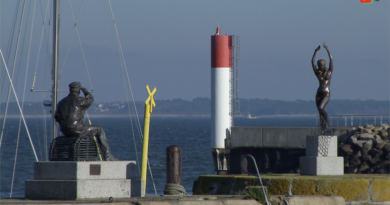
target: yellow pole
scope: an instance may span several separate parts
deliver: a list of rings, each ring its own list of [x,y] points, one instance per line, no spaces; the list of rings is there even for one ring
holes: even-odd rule
[[[144,134],[143,139],[143,143],[142,162],[141,175],[141,179],[143,179],[145,184],[144,189],[145,187],[144,193],[146,190],[146,181],[147,171],[148,149],[149,135],[150,117],[150,107],[149,103],[146,103],[145,105],[144,118],[144,128],[143,132]]]
[[[150,117],[152,112],[152,108],[156,106],[153,97],[156,91],[155,87],[152,92],[150,90],[148,84],[146,87],[149,94],[149,96],[145,102],[144,119],[143,141],[143,145],[141,171],[141,181],[143,178],[144,182],[144,193],[146,193],[146,179],[147,173],[148,153],[149,131],[150,123]]]
[[[100,151],[97,141],[96,136],[94,136],[94,140],[96,145],[98,154],[100,159],[100,161],[102,161],[102,157]],[[91,121],[92,120],[88,119],[89,123],[89,125],[91,125]]]

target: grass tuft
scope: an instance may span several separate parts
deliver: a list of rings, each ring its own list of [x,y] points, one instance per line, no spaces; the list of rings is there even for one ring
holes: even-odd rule
[[[271,205],[275,205],[279,204],[275,201],[270,201],[270,196],[267,192],[265,197],[261,188],[253,187],[251,187],[246,190],[245,190],[243,194],[245,195],[244,198],[245,199],[254,199],[262,204],[266,204],[266,198],[265,198],[266,196]]]

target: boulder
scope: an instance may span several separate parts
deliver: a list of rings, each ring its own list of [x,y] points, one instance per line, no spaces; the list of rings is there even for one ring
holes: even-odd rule
[[[381,167],[376,168],[374,170],[374,174],[386,174],[386,171]]]
[[[363,148],[364,143],[368,142],[365,140],[358,140],[358,142],[357,140],[355,144],[354,142],[355,145],[361,148]]]
[[[364,151],[361,157],[362,162],[363,161],[367,161],[371,160],[371,156],[367,153],[364,153]]]
[[[357,133],[357,129],[356,131],[354,127],[353,130],[352,130],[347,133],[348,137],[355,135]]]
[[[372,130],[370,129],[364,128],[366,129],[363,129],[359,132],[362,133],[372,133]]]
[[[366,133],[362,133],[364,134],[360,134],[358,137],[358,140],[373,140],[374,138],[372,134]]]
[[[360,172],[364,172],[369,170],[370,168],[366,162],[365,162],[361,163],[361,165],[359,167],[358,171]]]
[[[377,149],[381,149],[380,150],[386,145],[386,142],[382,141],[382,142],[375,145],[376,150]]]
[[[381,160],[379,155],[375,155],[375,156],[370,158],[369,161],[371,164],[372,165],[374,165],[380,162]]]
[[[374,137],[375,141],[374,139],[375,144],[383,143],[384,142],[380,136],[379,135],[375,135]]]
[[[370,124],[368,124],[364,126],[365,129],[369,129],[370,130],[374,129],[374,126]]]
[[[375,126],[373,130],[374,132],[378,132],[384,129],[383,128],[382,126]]]
[[[345,169],[347,167],[349,167],[349,161],[351,160],[344,158],[344,165]]]
[[[356,144],[357,142],[357,136],[355,135],[350,136],[347,140],[347,143],[350,144]]]
[[[343,152],[343,156],[349,156],[353,155],[353,150],[351,145],[349,144],[344,144],[340,147],[342,154]]]
[[[367,150],[368,153],[368,149],[369,150],[372,148],[373,142],[372,140],[368,140],[370,141],[366,141],[363,145],[363,150]]]
[[[390,125],[386,123],[382,123],[382,126],[384,130],[388,130],[390,127]]]
[[[383,151],[387,153],[388,152],[390,152],[390,143],[385,143],[385,144],[382,149]]]
[[[389,139],[388,136],[389,135],[387,131],[386,130],[382,130],[380,131],[379,132],[379,133],[382,138],[382,139],[387,140]]]
[[[381,165],[385,170],[390,171],[390,160],[383,160],[381,163]]]
[[[358,156],[356,155],[355,155],[351,158],[350,162],[350,165],[354,165],[357,166],[361,164],[361,161],[360,161]]]
[[[378,158],[383,155],[383,151],[379,149],[374,148],[372,149],[367,153],[369,154],[374,158],[378,156]]]

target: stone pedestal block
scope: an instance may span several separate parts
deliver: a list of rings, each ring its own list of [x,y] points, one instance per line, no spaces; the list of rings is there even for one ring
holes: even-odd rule
[[[308,157],[300,157],[300,163],[301,169],[300,174],[303,175],[342,175],[344,174],[344,170],[343,157],[314,157],[310,156]]]
[[[325,136],[321,135],[319,136],[307,136],[306,139],[306,156],[312,156],[327,157],[325,156],[332,157],[337,157],[337,136]]]
[[[325,136],[321,135],[319,136],[306,136],[306,157],[300,157],[300,175],[344,175],[344,157],[337,157],[337,136]]]
[[[131,182],[131,197],[145,197],[145,180],[137,178],[138,179],[132,179]]]
[[[107,198],[111,197],[116,198],[130,198],[131,194],[131,180],[125,179],[120,180],[116,179],[109,180],[26,180],[25,185],[25,197],[28,199],[49,199],[72,200],[78,199],[99,198]]]
[[[136,174],[136,161],[51,161],[47,162],[34,162],[34,180],[26,180],[25,187],[26,198],[33,199],[55,199],[68,200],[94,198],[107,198],[111,197],[118,198],[141,197],[145,196],[144,189],[144,181],[139,179]]]
[[[91,179],[131,179],[136,178],[136,161],[86,161],[82,162],[76,161],[47,161],[43,162],[34,162],[34,180],[68,180]]]

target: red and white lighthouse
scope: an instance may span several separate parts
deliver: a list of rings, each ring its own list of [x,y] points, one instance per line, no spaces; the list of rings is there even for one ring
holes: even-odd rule
[[[211,35],[211,148],[216,149],[225,148],[225,139],[229,137],[232,124],[232,116],[230,102],[231,82],[230,84],[232,63],[231,40],[231,36],[225,35],[220,35],[220,29],[218,26],[215,35]]]

